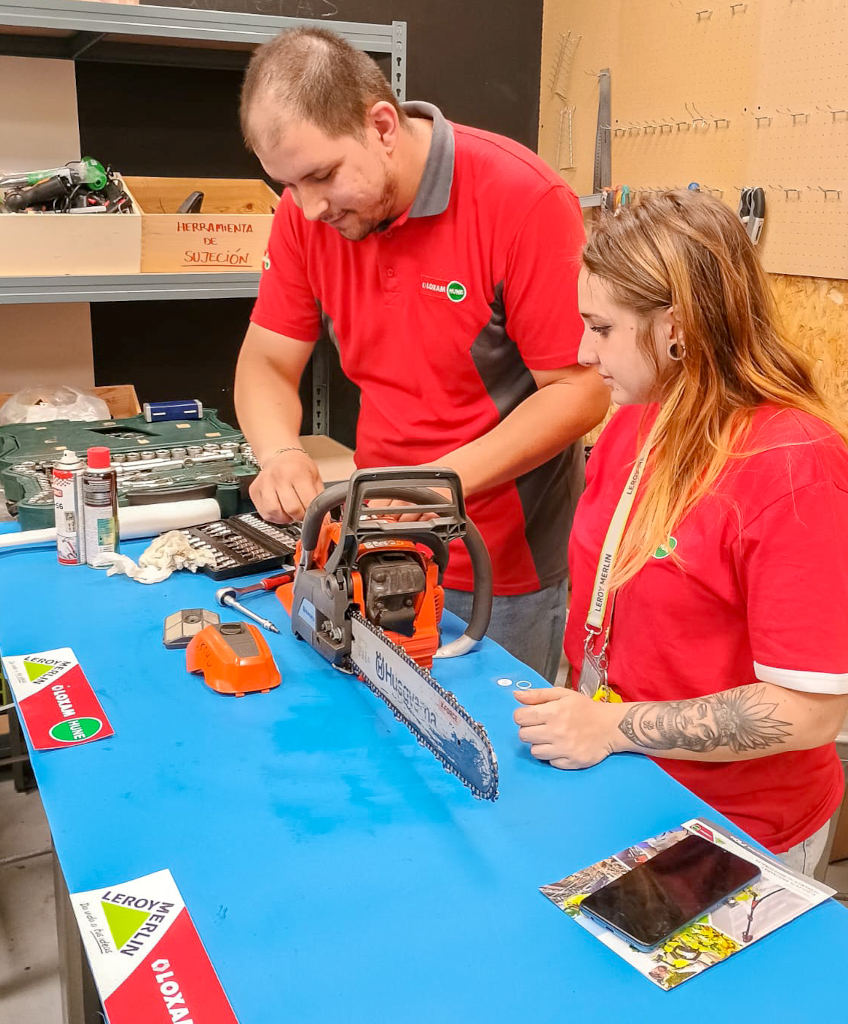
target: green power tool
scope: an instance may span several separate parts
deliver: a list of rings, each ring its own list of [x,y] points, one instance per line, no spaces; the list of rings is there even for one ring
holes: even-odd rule
[[[14,172],[0,175],[0,190],[12,189],[36,185],[50,178],[62,178],[69,186],[84,184],[96,192],[103,189],[107,182],[107,172],[100,162],[90,157],[85,157],[80,160],[71,162],[61,167],[30,171]]]

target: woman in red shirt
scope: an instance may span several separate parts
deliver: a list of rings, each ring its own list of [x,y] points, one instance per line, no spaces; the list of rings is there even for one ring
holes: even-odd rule
[[[564,646],[579,686],[517,692],[519,734],[535,756],[560,768],[584,768],[622,750],[643,753],[793,866],[812,872],[825,844],[828,822],[841,801],[844,779],[833,741],[848,710],[848,453],[846,428],[819,393],[805,358],[780,337],[769,286],[744,227],[729,208],[705,194],[669,192],[603,219],[584,250],[578,302],[586,328],[578,356],[582,364],[595,366],[620,408],[593,449],[568,548],[573,592]]]

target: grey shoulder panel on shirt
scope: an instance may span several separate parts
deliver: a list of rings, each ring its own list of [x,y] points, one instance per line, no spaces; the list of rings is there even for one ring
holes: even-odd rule
[[[541,585],[547,586],[564,578],[567,572],[567,543],[575,508],[585,482],[585,463],[582,444],[576,442],[542,465],[516,479],[516,485],[524,514],[526,538]],[[515,342],[507,333],[503,296],[504,283],[500,281],[490,304],[491,317],[472,343],[470,354],[481,380],[502,420],[538,388]]]

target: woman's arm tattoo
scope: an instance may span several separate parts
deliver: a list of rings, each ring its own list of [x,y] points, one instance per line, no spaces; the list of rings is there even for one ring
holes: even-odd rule
[[[789,723],[774,718],[777,703],[765,699],[765,687],[749,685],[699,698],[667,702],[641,702],[633,705],[623,716],[619,728],[633,744],[652,750],[682,749],[707,753],[724,745],[736,753],[766,748],[780,743],[790,732]]]

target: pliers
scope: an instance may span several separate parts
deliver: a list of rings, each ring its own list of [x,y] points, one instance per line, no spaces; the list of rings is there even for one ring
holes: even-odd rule
[[[751,187],[741,189],[738,214],[753,244],[758,244],[764,223],[765,209],[765,193],[762,187]]]

